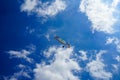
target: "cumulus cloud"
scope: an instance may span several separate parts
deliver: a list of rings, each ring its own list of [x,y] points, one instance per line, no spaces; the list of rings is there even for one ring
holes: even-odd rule
[[[79,9],[80,7],[80,11],[84,13],[89,17],[87,18],[91,21],[92,25],[92,28],[93,32],[96,31],[100,32],[100,31],[111,34],[115,32],[114,28],[113,27],[117,20],[115,17],[114,13],[117,11],[120,11],[116,9],[118,8],[116,8],[119,3],[119,0],[112,0],[114,1],[110,3],[112,4],[108,4],[104,2],[102,1],[104,0],[82,0]]]
[[[106,71],[104,68],[106,66],[102,61],[102,57],[101,59],[102,55],[103,54],[107,52],[103,50],[102,50],[96,55],[96,59],[91,61],[92,62],[87,63],[86,69],[87,69],[89,73],[90,71],[90,74],[94,77],[99,80],[109,80],[112,76],[112,74],[111,73]]]
[[[33,76],[35,76],[35,80],[79,80],[77,76],[73,75],[72,71],[75,70],[79,70],[77,71],[81,70],[81,69],[78,64],[77,62],[70,58],[73,53],[73,48],[70,48],[66,49],[54,47],[50,47],[47,52],[44,52],[46,56],[46,53],[48,58],[51,54],[54,54],[54,61],[52,63],[48,64],[47,65],[44,61],[42,64],[36,64],[36,68],[34,70],[35,75]]]
[[[24,59],[29,62],[31,63],[33,60],[32,59],[28,57],[31,53],[32,52],[22,49],[24,50],[18,51],[11,50],[7,52],[10,54],[10,58],[20,58]]]
[[[56,0],[52,2],[43,2],[40,0],[24,0],[24,2],[21,6],[21,11],[27,12],[28,13],[32,13],[32,12],[40,16],[46,17],[49,16],[54,16],[60,12],[64,10],[65,10],[66,6],[66,5],[65,1],[61,0]]]

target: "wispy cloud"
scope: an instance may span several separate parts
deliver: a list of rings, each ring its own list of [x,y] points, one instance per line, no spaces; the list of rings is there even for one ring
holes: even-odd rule
[[[72,70],[79,70],[77,71],[81,70],[81,69],[78,64],[77,62],[70,58],[70,57],[73,53],[73,48],[66,49],[54,47],[50,47],[47,52],[45,52],[43,53],[47,56],[45,57],[50,57],[50,55],[54,54],[54,61],[49,64],[46,64],[45,62],[41,64],[36,64],[36,68],[34,70],[34,75],[35,73],[34,77],[35,75],[35,80],[55,80],[53,79],[58,80],[79,80],[77,76],[73,75]]]
[[[114,38],[109,38],[111,37],[107,38],[105,45],[106,43],[106,45],[109,44],[114,43],[112,42],[116,39]]]
[[[49,29],[45,35],[45,36],[49,42],[50,40],[51,34],[53,38],[53,33],[54,35],[57,30],[55,29]]]
[[[19,64],[18,67],[19,68],[23,69],[27,67],[26,66],[22,64]]]
[[[106,45],[110,44],[114,44],[116,47],[116,49],[119,53],[120,51],[120,39],[116,37],[108,37],[106,41]]]
[[[21,6],[21,11],[27,12],[28,14],[33,13],[37,14],[38,16],[49,17],[57,15],[58,13],[64,10],[65,10],[66,6],[66,4],[64,0],[57,0],[49,2],[47,1],[48,2],[43,2],[39,0],[24,0],[24,2]]]
[[[18,51],[11,50],[7,52],[10,54],[10,58],[19,58],[24,59],[29,62],[31,63],[33,60],[33,59],[28,57],[31,53],[32,52],[22,49],[24,50]]]
[[[6,80],[16,80],[27,79],[31,79],[31,76],[28,74],[32,71],[31,68],[23,64],[19,64],[18,66],[17,64],[17,69],[21,69],[11,75],[7,76],[8,77],[3,76],[3,79]]]
[[[28,26],[26,28],[26,33],[31,34],[35,32],[35,29],[31,28]]]
[[[22,76],[27,78],[31,78],[28,74],[27,72],[21,71],[19,72],[17,72],[12,75],[9,79],[10,80],[17,80]]]
[[[114,72],[118,72],[119,69],[117,64],[112,64],[112,65],[114,68],[113,72],[114,70]]]
[[[85,60],[89,59],[87,57],[87,52],[82,50],[80,50],[79,53],[81,54],[80,59]]]
[[[80,11],[84,13],[89,17],[87,18],[91,21],[92,25],[92,28],[93,32],[96,31],[100,32],[100,31],[111,34],[115,32],[116,32],[114,28],[113,29],[115,22],[116,24],[117,19],[115,15],[113,14],[117,11],[120,11],[116,9],[118,8],[116,8],[120,1],[118,0],[113,0],[113,3],[112,1],[110,5],[110,3],[108,4],[104,2],[102,1],[104,0],[82,0],[80,6]]]
[[[115,60],[116,59],[119,63],[120,61],[120,56],[116,56]]]
[[[107,52],[103,50],[102,50],[96,55],[96,59],[91,61],[92,62],[87,63],[86,69],[87,69],[89,73],[90,71],[90,74],[94,77],[99,80],[108,80],[112,77],[112,73],[106,71],[104,68],[106,66],[102,61],[102,57],[101,59],[102,55],[103,54]]]

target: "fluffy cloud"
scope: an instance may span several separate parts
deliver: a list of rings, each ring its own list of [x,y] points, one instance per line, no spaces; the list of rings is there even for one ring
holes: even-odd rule
[[[111,34],[115,32],[114,28],[113,27],[117,20],[115,17],[114,13],[117,11],[120,11],[116,9],[117,5],[119,4],[119,0],[113,0],[113,2],[111,2],[111,5],[104,2],[102,1],[104,0],[82,0],[79,9],[80,7],[80,11],[84,13],[89,17],[87,18],[91,21],[92,25],[92,29],[94,33],[95,29],[96,31],[100,31]]]
[[[20,58],[24,59],[29,62],[31,63],[32,61],[32,59],[28,57],[31,53],[32,52],[22,49],[24,50],[18,51],[11,50],[7,52],[10,54],[10,58]]]
[[[101,50],[96,56],[96,60],[92,60],[92,61],[88,63],[86,67],[88,71],[89,71],[91,75],[99,80],[109,80],[112,76],[113,75],[109,72],[105,71],[104,67],[106,66],[102,61],[102,57],[101,59],[102,54],[103,54],[107,51]]]
[[[73,53],[73,48],[70,48],[66,49],[54,47],[50,47],[47,52],[44,52],[46,56],[47,53],[47,57],[48,57],[53,54],[54,54],[54,61],[50,64],[46,64],[45,62],[42,64],[36,64],[36,68],[34,70],[35,75],[33,76],[35,76],[35,80],[79,80],[77,76],[73,75],[72,70],[79,70],[81,69],[78,64],[77,62],[70,58]]]
[[[45,2],[43,3],[42,1],[38,0],[24,0],[24,2],[21,6],[21,11],[27,12],[28,13],[32,13],[32,12],[40,16],[46,17],[49,16],[54,16],[60,12],[64,10],[65,10],[66,6],[65,1],[61,0],[54,0],[56,1],[49,3],[51,2]]]
[[[37,0],[24,0],[24,2],[21,7],[21,11],[32,12],[37,5]]]

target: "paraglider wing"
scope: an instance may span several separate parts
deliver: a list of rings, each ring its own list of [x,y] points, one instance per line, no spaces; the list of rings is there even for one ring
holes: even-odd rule
[[[59,42],[60,42],[60,43],[65,45],[67,43],[59,37],[57,36],[53,37]]]
[[[64,45],[65,45],[69,48],[70,48],[70,44],[65,41],[59,37],[57,36],[53,37],[59,42]],[[64,49],[64,46],[63,47]]]

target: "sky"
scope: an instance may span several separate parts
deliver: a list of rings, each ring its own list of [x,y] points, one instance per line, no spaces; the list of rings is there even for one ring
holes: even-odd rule
[[[120,80],[120,30],[119,26],[120,22],[120,1],[118,0],[60,0],[15,0],[11,1],[3,0],[0,3],[0,80]],[[65,48],[62,47],[63,45],[56,41],[53,37],[57,35],[58,36],[67,42],[72,46],[69,48],[65,47]]]

